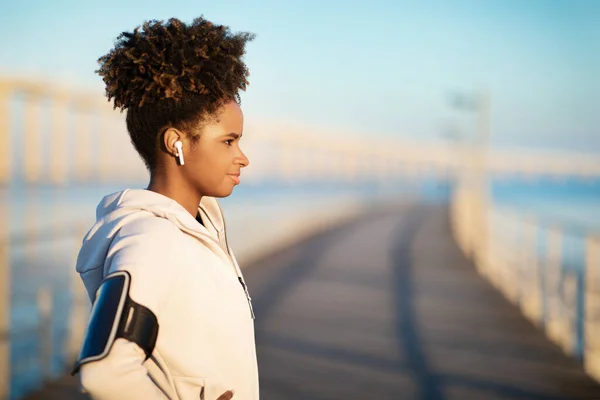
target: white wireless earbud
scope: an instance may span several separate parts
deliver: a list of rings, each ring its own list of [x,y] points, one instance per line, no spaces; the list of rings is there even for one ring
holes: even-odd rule
[[[184,159],[182,149],[182,142],[180,141],[176,141],[174,144],[174,145],[177,150],[177,155],[179,159],[180,163],[180,165],[184,165]]]

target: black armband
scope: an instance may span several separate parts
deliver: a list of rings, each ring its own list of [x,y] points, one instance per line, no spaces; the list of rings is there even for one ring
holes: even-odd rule
[[[127,271],[119,271],[106,276],[98,290],[93,305],[87,329],[85,334],[81,351],[71,374],[75,375],[83,364],[105,358],[109,353],[113,343],[118,338],[123,338],[135,343],[143,349],[147,360],[153,352],[158,334],[159,325],[156,317],[151,310],[133,301],[129,296],[131,277]]]

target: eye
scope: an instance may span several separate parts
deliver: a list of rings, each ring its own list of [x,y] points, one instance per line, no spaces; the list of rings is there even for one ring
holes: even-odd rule
[[[229,146],[231,146],[233,141],[233,139],[228,139],[230,140],[226,140],[224,143],[228,145]]]

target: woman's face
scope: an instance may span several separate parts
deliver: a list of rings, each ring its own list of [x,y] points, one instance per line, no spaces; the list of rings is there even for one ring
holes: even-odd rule
[[[188,182],[199,194],[214,197],[225,197],[231,194],[235,185],[240,183],[240,170],[249,164],[249,160],[242,151],[239,144],[243,130],[243,115],[239,106],[234,100],[223,105],[213,119],[203,123],[204,126],[198,139],[192,144],[189,140],[184,141],[183,153],[184,157],[184,165],[179,167],[183,169],[183,175]]]

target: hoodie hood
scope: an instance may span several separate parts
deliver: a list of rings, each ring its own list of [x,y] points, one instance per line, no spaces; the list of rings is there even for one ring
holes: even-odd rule
[[[110,194],[104,197],[98,205],[96,211],[96,222],[84,238],[82,246],[77,259],[76,269],[80,274],[103,266],[112,242],[122,226],[150,214],[169,220],[182,231],[212,245],[219,243],[206,227],[199,224],[193,216],[182,206],[170,198],[155,192],[143,189],[128,189]],[[211,228],[215,230],[219,238],[224,234],[224,223],[220,207],[215,198],[204,196],[199,205],[199,209],[206,218],[205,224],[211,224]]]

